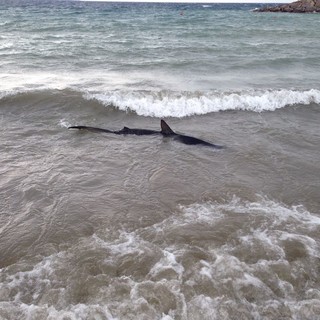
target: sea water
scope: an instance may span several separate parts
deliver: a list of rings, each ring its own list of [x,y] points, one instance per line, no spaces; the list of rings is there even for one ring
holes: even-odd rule
[[[35,1],[3,0],[0,4],[0,133],[1,139],[0,170],[0,319],[314,319],[319,319],[320,309],[320,207],[319,198],[320,176],[320,68],[319,15],[254,13],[259,4],[177,4],[111,3],[75,1]],[[70,125],[85,125],[120,130],[123,126],[159,130],[162,117],[174,131],[196,137],[226,147],[221,150],[186,145],[162,136],[125,136],[68,130]]]

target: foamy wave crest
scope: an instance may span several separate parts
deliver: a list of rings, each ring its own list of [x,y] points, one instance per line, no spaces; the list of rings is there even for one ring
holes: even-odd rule
[[[238,319],[240,310],[242,318],[251,319],[254,314],[256,319],[280,319],[285,310],[288,319],[318,319],[320,304],[319,275],[318,265],[319,257],[319,236],[320,218],[318,214],[310,212],[302,206],[288,206],[258,195],[250,201],[235,196],[231,199],[220,202],[211,201],[182,205],[165,219],[157,223],[141,227],[133,231],[102,229],[90,236],[83,238],[61,251],[46,257],[39,256],[35,259],[24,259],[0,269],[0,318],[9,319],[162,319]]]
[[[215,112],[231,110],[243,110],[256,112],[271,111],[292,105],[299,104],[307,105],[313,103],[320,103],[320,90],[312,89],[304,91],[284,90],[254,91],[246,91],[235,93],[215,92],[183,92],[161,91],[157,92],[145,91],[114,91],[103,93],[87,93],[84,97],[89,100],[94,99],[107,106],[113,106],[124,111],[132,111],[142,116],[163,117],[178,117],[178,118],[195,115],[200,115]]]
[[[61,76],[53,74],[42,72],[27,74],[0,74],[0,99],[15,95],[37,91],[46,90],[62,90],[68,88],[72,88],[72,85],[76,83],[76,78],[69,75],[67,76]]]
[[[67,128],[71,126],[72,124],[67,121],[68,120],[62,119],[59,121],[59,125],[64,128]]]
[[[86,100],[96,100],[104,105],[115,107],[123,111],[130,111],[142,116],[163,117],[175,117],[180,118],[195,115],[201,115],[214,112],[233,110],[243,110],[255,112],[272,111],[288,106],[298,104],[307,105],[313,103],[320,103],[320,90],[316,89],[302,90],[290,90],[286,89],[276,90],[256,90],[224,91],[211,90],[207,91],[183,91],[147,89],[143,91],[139,85],[141,78],[145,80],[146,75],[142,75],[137,79],[128,75],[122,77],[116,73],[89,73],[84,76],[77,73],[60,74],[42,72],[27,74],[0,74],[0,99],[20,94],[37,92],[47,90],[52,90],[56,92],[63,90],[68,90],[82,94]],[[167,83],[167,87],[171,85]]]

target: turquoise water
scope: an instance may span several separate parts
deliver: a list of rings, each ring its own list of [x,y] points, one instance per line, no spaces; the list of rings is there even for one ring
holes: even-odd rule
[[[144,115],[167,116],[183,116],[193,113],[191,109],[183,112],[184,104],[188,104],[195,113],[203,114],[207,112],[243,108],[233,100],[232,93],[236,93],[241,101],[248,100],[245,108],[260,111],[295,103],[319,102],[319,67],[318,15],[291,15],[261,14],[250,11],[258,5],[151,4],[125,4],[74,2],[16,2],[6,1],[1,7],[1,36],[0,41],[1,69],[1,94],[48,89],[69,89],[84,93],[85,98],[94,98],[107,105],[112,104],[121,109],[128,108]],[[261,98],[270,100],[272,104],[261,102]],[[158,112],[156,108],[162,108],[165,113]],[[144,101],[152,102],[146,107]],[[289,95],[293,95],[292,99],[286,100]],[[181,106],[177,101],[181,97]]]
[[[198,320],[246,319],[265,320],[318,319],[320,312],[320,206],[319,201],[320,179],[320,68],[319,15],[257,13],[252,11],[261,4],[165,4],[101,3],[73,1],[16,1],[2,0],[0,7],[0,319],[12,320],[75,319],[127,319]],[[160,130],[160,118],[164,118],[173,130],[225,147],[220,150],[182,144],[169,137],[118,135],[69,130],[69,126],[82,125],[118,130],[124,127]]]

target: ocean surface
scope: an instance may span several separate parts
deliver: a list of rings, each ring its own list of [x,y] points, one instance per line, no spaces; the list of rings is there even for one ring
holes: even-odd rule
[[[320,67],[319,15],[257,13],[252,10],[261,4],[147,4],[62,1],[0,0],[0,13],[0,319],[19,320],[68,319],[220,320],[231,319],[318,320],[320,313]],[[124,127],[160,130],[160,119],[165,119],[172,130],[224,146],[220,151],[200,145],[184,145],[168,137],[123,135],[67,130],[71,125],[84,125],[116,130]]]

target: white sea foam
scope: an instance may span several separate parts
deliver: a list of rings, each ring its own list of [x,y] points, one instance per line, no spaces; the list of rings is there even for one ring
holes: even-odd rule
[[[289,206],[257,195],[254,202],[235,197],[225,202],[205,202],[179,206],[176,212],[157,224],[130,231],[115,231],[107,230],[80,240],[64,251],[44,258],[28,266],[27,260],[0,270],[0,317],[9,313],[14,316],[21,315],[26,319],[54,319],[58,318],[85,319],[97,318],[106,319],[136,318],[187,319],[199,319],[206,317],[212,319],[235,318],[241,308],[242,317],[250,317],[275,319],[286,309],[289,318],[315,319],[320,306],[319,291],[314,289],[318,284],[317,262],[319,258],[319,241],[317,237],[320,221],[318,215],[310,212],[302,206]]]
[[[87,304],[81,304],[71,305],[67,308],[62,310],[46,304],[42,306],[30,305],[22,303],[17,310],[21,310],[22,314],[26,317],[22,318],[26,320],[45,319],[49,320],[64,319],[80,320],[95,319],[99,319],[116,320],[106,306],[95,305]]]
[[[132,111],[142,116],[163,117],[182,117],[194,115],[201,115],[214,112],[234,110],[243,110],[257,112],[270,111],[297,104],[302,104],[307,105],[313,103],[320,103],[320,90],[313,89],[304,91],[284,90],[250,91],[233,92],[179,92],[161,91],[157,92],[145,91],[113,91],[102,93],[87,93],[84,97],[89,100],[94,99],[107,106],[112,106],[124,111]]]
[[[152,268],[149,273],[149,277],[150,275],[152,279],[160,276],[163,275],[163,272],[173,271],[177,276],[180,280],[183,274],[184,270],[184,269],[182,265],[176,261],[176,258],[174,254],[166,250],[163,251],[164,255]]]
[[[238,197],[234,196],[231,202],[225,206],[225,210],[231,210],[237,213],[242,214],[258,214],[267,219],[270,219],[270,224],[273,228],[280,227],[289,222],[293,223],[294,228],[298,228],[302,226],[311,230],[320,225],[320,217],[317,215],[311,213],[302,206],[300,205],[296,206],[288,207],[280,203],[267,199],[263,197],[259,196],[256,202],[245,202],[241,201]],[[224,205],[217,206],[222,209]]]
[[[53,90],[57,91],[67,89],[81,93],[86,100],[94,100],[108,107],[112,107],[127,112],[134,112],[140,116],[163,117],[184,117],[194,115],[201,115],[214,112],[234,110],[243,110],[255,112],[271,111],[298,104],[308,105],[314,103],[320,104],[320,90],[316,89],[302,90],[277,89],[263,90],[249,90],[231,91],[223,90],[191,91],[150,89],[148,85],[143,85],[146,89],[140,89],[140,82],[153,83],[152,79],[143,79],[149,75],[139,74],[124,76],[114,73],[106,74],[102,73],[87,73],[85,77],[76,73],[61,74],[36,72],[31,74],[0,74],[0,99],[19,94],[37,92],[45,90]],[[159,87],[167,86],[160,79]],[[171,83],[168,79],[167,87],[171,87]]]
[[[187,206],[180,206],[179,208],[184,211],[183,219],[185,220],[184,224],[187,224],[193,221],[195,221],[198,223],[205,223],[212,224],[217,222],[217,220],[222,219],[224,216],[223,212],[217,208],[215,209],[217,210],[212,210],[212,204],[208,203],[206,204],[202,204],[197,203]]]
[[[66,119],[62,119],[59,121],[59,125],[64,128],[67,128],[71,126],[73,124],[70,124]]]

